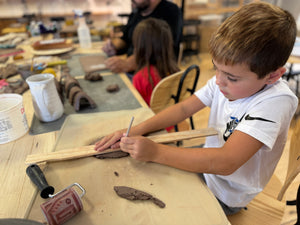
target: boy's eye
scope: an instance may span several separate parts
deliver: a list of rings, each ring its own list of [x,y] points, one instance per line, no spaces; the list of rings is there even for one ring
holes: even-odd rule
[[[238,80],[233,78],[232,78],[229,76],[227,76],[227,79],[232,82],[236,82]]]

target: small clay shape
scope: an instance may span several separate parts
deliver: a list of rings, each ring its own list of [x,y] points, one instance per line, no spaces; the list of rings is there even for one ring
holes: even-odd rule
[[[5,93],[14,93],[14,91],[12,87],[10,86],[5,86],[1,88],[0,89],[0,94]]]
[[[10,58],[8,57],[0,57],[0,63],[6,63],[6,61]]]
[[[18,87],[15,89],[14,88],[14,93],[22,95],[20,94],[23,94],[27,89],[28,91],[29,87],[27,83],[23,81],[22,80],[22,84]]]
[[[118,84],[112,84],[108,86],[107,85],[106,91],[112,93],[112,92],[116,92],[119,91],[120,88],[119,88]]]
[[[11,76],[16,75],[18,72],[18,68],[15,64],[11,63],[9,64],[8,64],[4,67],[0,68],[0,78],[5,79],[6,79]]]
[[[103,79],[103,78],[99,72],[92,72],[85,74],[85,77],[83,77],[87,80],[92,81],[102,81]]]

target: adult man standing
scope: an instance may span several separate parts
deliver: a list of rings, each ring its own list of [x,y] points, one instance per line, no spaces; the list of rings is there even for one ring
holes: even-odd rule
[[[111,57],[106,61],[106,66],[113,72],[119,73],[120,72],[133,72],[136,66],[135,63],[135,59],[133,55],[133,51],[132,36],[134,29],[138,23],[142,20],[147,18],[152,17],[164,20],[168,23],[171,29],[173,38],[174,46],[174,51],[177,57],[179,50],[179,43],[181,38],[182,32],[183,21],[181,12],[178,6],[175,4],[166,0],[131,0],[133,12],[129,16],[128,22],[123,31],[123,36],[109,41],[104,45],[103,50],[105,52]],[[115,55],[127,53],[127,58],[122,58]]]

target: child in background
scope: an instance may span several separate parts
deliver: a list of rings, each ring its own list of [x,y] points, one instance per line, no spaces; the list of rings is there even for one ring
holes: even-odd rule
[[[202,174],[207,185],[219,201],[224,211],[228,215],[236,213],[248,204],[263,189],[270,179],[281,156],[287,137],[290,122],[295,112],[298,100],[281,77],[285,71],[284,66],[293,48],[297,31],[295,21],[290,13],[268,3],[256,2],[244,6],[223,23],[212,37],[209,45],[216,74],[206,85],[184,101],[170,107],[132,128],[128,137],[124,137],[125,130],[121,130],[107,136],[97,143],[95,147],[96,151],[102,151],[110,147],[114,148],[119,147],[130,154],[132,158],[142,161],[154,162],[193,172]],[[146,137],[140,136],[175,124],[189,117],[205,107],[210,107],[209,127],[213,127],[218,130],[219,135],[207,137],[204,148],[182,148],[155,143]]]
[[[133,34],[134,55],[136,60],[137,67],[137,71],[133,77],[132,81],[134,86],[139,92],[147,104],[150,105],[150,101],[152,92],[154,88],[160,80],[169,75],[179,71],[175,59],[173,51],[173,43],[171,31],[169,25],[165,21],[158,19],[153,18],[149,18],[140,22],[136,27]]]

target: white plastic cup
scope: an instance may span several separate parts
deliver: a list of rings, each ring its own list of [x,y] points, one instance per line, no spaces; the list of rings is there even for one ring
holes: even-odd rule
[[[10,142],[15,140],[21,137],[26,134],[29,129],[23,105],[23,99],[21,95],[17,94],[0,94],[0,144],[2,144]]]
[[[54,121],[58,119],[63,115],[64,111],[64,107],[58,94],[55,84],[54,79],[54,75],[45,73],[47,74],[38,74],[29,76],[26,81],[29,86],[32,97],[33,104],[35,115],[40,121],[45,122],[50,122]]]

